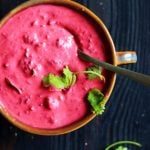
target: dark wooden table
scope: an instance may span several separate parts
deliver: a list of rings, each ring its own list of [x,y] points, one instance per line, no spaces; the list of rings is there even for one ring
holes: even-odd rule
[[[34,135],[24,132],[11,125],[4,117],[0,116],[0,150],[103,150],[109,144],[115,141],[120,140],[132,140],[140,142],[143,145],[142,150],[150,150],[150,88],[146,88],[138,84],[123,77],[119,76],[117,78],[116,85],[109,101],[105,112],[103,116],[95,118],[94,120],[84,127],[72,133],[60,136],[51,136],[47,137]],[[150,75],[150,0],[77,0],[86,6],[96,13],[104,22],[108,28],[111,34],[115,44],[117,50],[135,50],[138,56],[138,60],[137,64],[126,65],[122,66],[122,67]],[[25,0],[0,0],[0,19],[10,10]],[[138,149],[133,147],[130,149]]]

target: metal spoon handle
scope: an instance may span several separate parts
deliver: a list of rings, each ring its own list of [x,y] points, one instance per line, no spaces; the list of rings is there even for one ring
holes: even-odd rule
[[[80,50],[79,49],[78,54],[79,58],[86,61],[91,62],[96,65],[98,65],[108,70],[116,73],[122,75],[126,76],[131,79],[140,83],[146,86],[150,87],[150,77],[149,75],[145,75],[141,73],[139,73],[123,68],[116,66],[114,66],[108,63],[100,61],[84,53]]]

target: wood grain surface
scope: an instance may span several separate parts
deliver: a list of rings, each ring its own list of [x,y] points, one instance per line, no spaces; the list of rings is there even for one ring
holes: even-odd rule
[[[146,88],[145,87],[123,77],[117,76],[116,86],[115,87],[108,103],[107,102],[106,110],[103,116],[95,118],[92,122],[78,130],[69,134],[64,135],[60,136],[54,136],[48,137],[33,135],[22,131],[13,126],[6,120],[0,115],[0,150],[104,150],[105,146],[115,141],[120,140],[132,140],[140,142],[143,145],[142,150],[150,150],[150,89]],[[104,22],[108,28],[111,34],[115,44],[118,51],[123,50],[135,50],[138,56],[138,60],[137,64],[125,65],[121,66],[132,70],[150,75],[150,0],[77,0],[86,6],[96,13]],[[0,19],[10,10],[25,0],[0,0]],[[138,148],[130,147],[133,150]]]

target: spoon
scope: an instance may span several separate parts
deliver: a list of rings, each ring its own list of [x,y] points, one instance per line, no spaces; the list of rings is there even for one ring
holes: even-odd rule
[[[139,73],[123,68],[116,66],[113,65],[105,62],[103,62],[92,57],[86,54],[82,51],[79,48],[78,50],[78,54],[79,58],[86,61],[91,62],[96,65],[100,66],[110,71],[114,72],[118,74],[123,75],[129,78],[142,84],[146,86],[150,87],[150,76],[148,75],[144,75],[146,74]]]

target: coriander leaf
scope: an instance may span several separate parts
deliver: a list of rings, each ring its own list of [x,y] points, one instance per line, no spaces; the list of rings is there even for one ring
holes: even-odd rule
[[[88,68],[88,67],[86,71],[88,71],[89,73],[87,74],[88,79],[91,79],[92,80],[92,79],[96,79],[98,77],[98,75],[100,75],[101,74],[101,67],[98,66],[93,66]],[[93,72],[95,72],[93,73]],[[99,74],[97,75],[97,74]],[[91,73],[90,73],[91,72]],[[95,74],[94,74],[95,73]]]
[[[66,85],[71,85],[73,76],[73,72],[70,71],[67,65],[66,68],[63,69],[63,78],[62,76],[64,83],[65,81]]]
[[[139,148],[143,146],[139,143],[134,141],[117,141],[109,145],[104,149],[107,150],[111,150],[112,148],[117,146],[118,145],[127,144],[130,145],[128,144],[133,145],[139,147]],[[120,146],[115,150],[128,150],[128,148],[126,147]]]
[[[120,146],[115,149],[116,150],[128,150],[128,148],[126,147]]]
[[[90,66],[92,67],[88,67],[87,70],[83,71],[80,71],[75,74],[79,74],[82,73],[87,74],[87,78],[90,80],[94,80],[95,79],[100,78],[100,80],[104,80],[105,82],[105,78],[101,73],[101,68],[98,66]]]
[[[52,74],[51,73],[43,78],[43,82],[45,86],[50,86],[50,85],[56,88],[60,89],[64,89],[74,85],[76,81],[76,76],[73,72],[72,73],[69,69],[67,65],[63,70],[63,75],[61,76],[56,75]]]
[[[98,90],[100,89],[94,88],[88,92],[88,94],[87,98],[89,102],[92,107],[93,111],[98,115],[100,115],[104,112],[105,108],[105,104],[103,103],[104,97],[103,93],[100,92],[102,91]]]
[[[62,78],[56,75],[50,74],[48,75],[43,78],[43,82],[45,86],[49,86],[50,85],[56,88],[60,89],[64,89],[66,86],[66,85],[62,79]]]
[[[72,76],[72,81],[70,85],[73,86],[75,84],[76,80],[76,75],[74,73]]]

